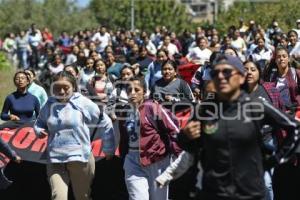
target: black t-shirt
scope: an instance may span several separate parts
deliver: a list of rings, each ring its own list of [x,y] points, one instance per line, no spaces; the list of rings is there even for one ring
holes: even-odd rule
[[[272,103],[272,102],[267,92],[262,85],[259,85],[257,89],[258,90],[253,91],[250,95],[251,98],[259,98],[265,100],[270,103]]]

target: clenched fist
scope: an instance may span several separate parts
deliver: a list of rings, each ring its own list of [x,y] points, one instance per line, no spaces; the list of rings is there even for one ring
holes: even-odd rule
[[[192,121],[188,123],[183,130],[183,132],[188,138],[192,140],[200,137],[201,133],[201,125],[200,127],[201,123],[198,121]]]

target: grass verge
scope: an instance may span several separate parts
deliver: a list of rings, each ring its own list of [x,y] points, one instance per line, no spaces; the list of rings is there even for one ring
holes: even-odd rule
[[[13,80],[14,72],[15,74],[15,69],[9,62],[6,58],[4,53],[2,52],[0,52],[0,108],[2,112],[2,110],[3,104],[6,97],[9,94],[15,90],[15,88],[12,78]]]

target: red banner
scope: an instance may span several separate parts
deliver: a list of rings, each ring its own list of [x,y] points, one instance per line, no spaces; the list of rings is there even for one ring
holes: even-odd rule
[[[47,138],[41,139],[37,137],[31,124],[23,125],[17,128],[11,128],[5,127],[5,124],[1,126],[4,127],[0,132],[0,136],[4,142],[8,143],[17,153],[23,160],[40,163],[46,163],[46,157],[45,150],[47,146]],[[96,161],[104,157],[105,155],[102,150],[102,139],[97,134],[91,144],[93,153],[95,157]],[[8,163],[9,159],[1,153],[0,155],[0,167],[4,166]],[[114,155],[119,155],[118,148]],[[9,126],[11,127],[11,123]]]

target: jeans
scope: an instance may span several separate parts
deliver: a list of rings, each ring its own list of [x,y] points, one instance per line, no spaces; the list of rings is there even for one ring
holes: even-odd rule
[[[272,183],[272,181],[273,169],[269,170],[271,171],[265,171],[264,178],[266,189],[266,200],[273,200],[274,198]]]
[[[28,58],[28,51],[25,49],[18,49],[18,55],[19,63],[19,67],[24,69],[25,70],[29,67]]]

